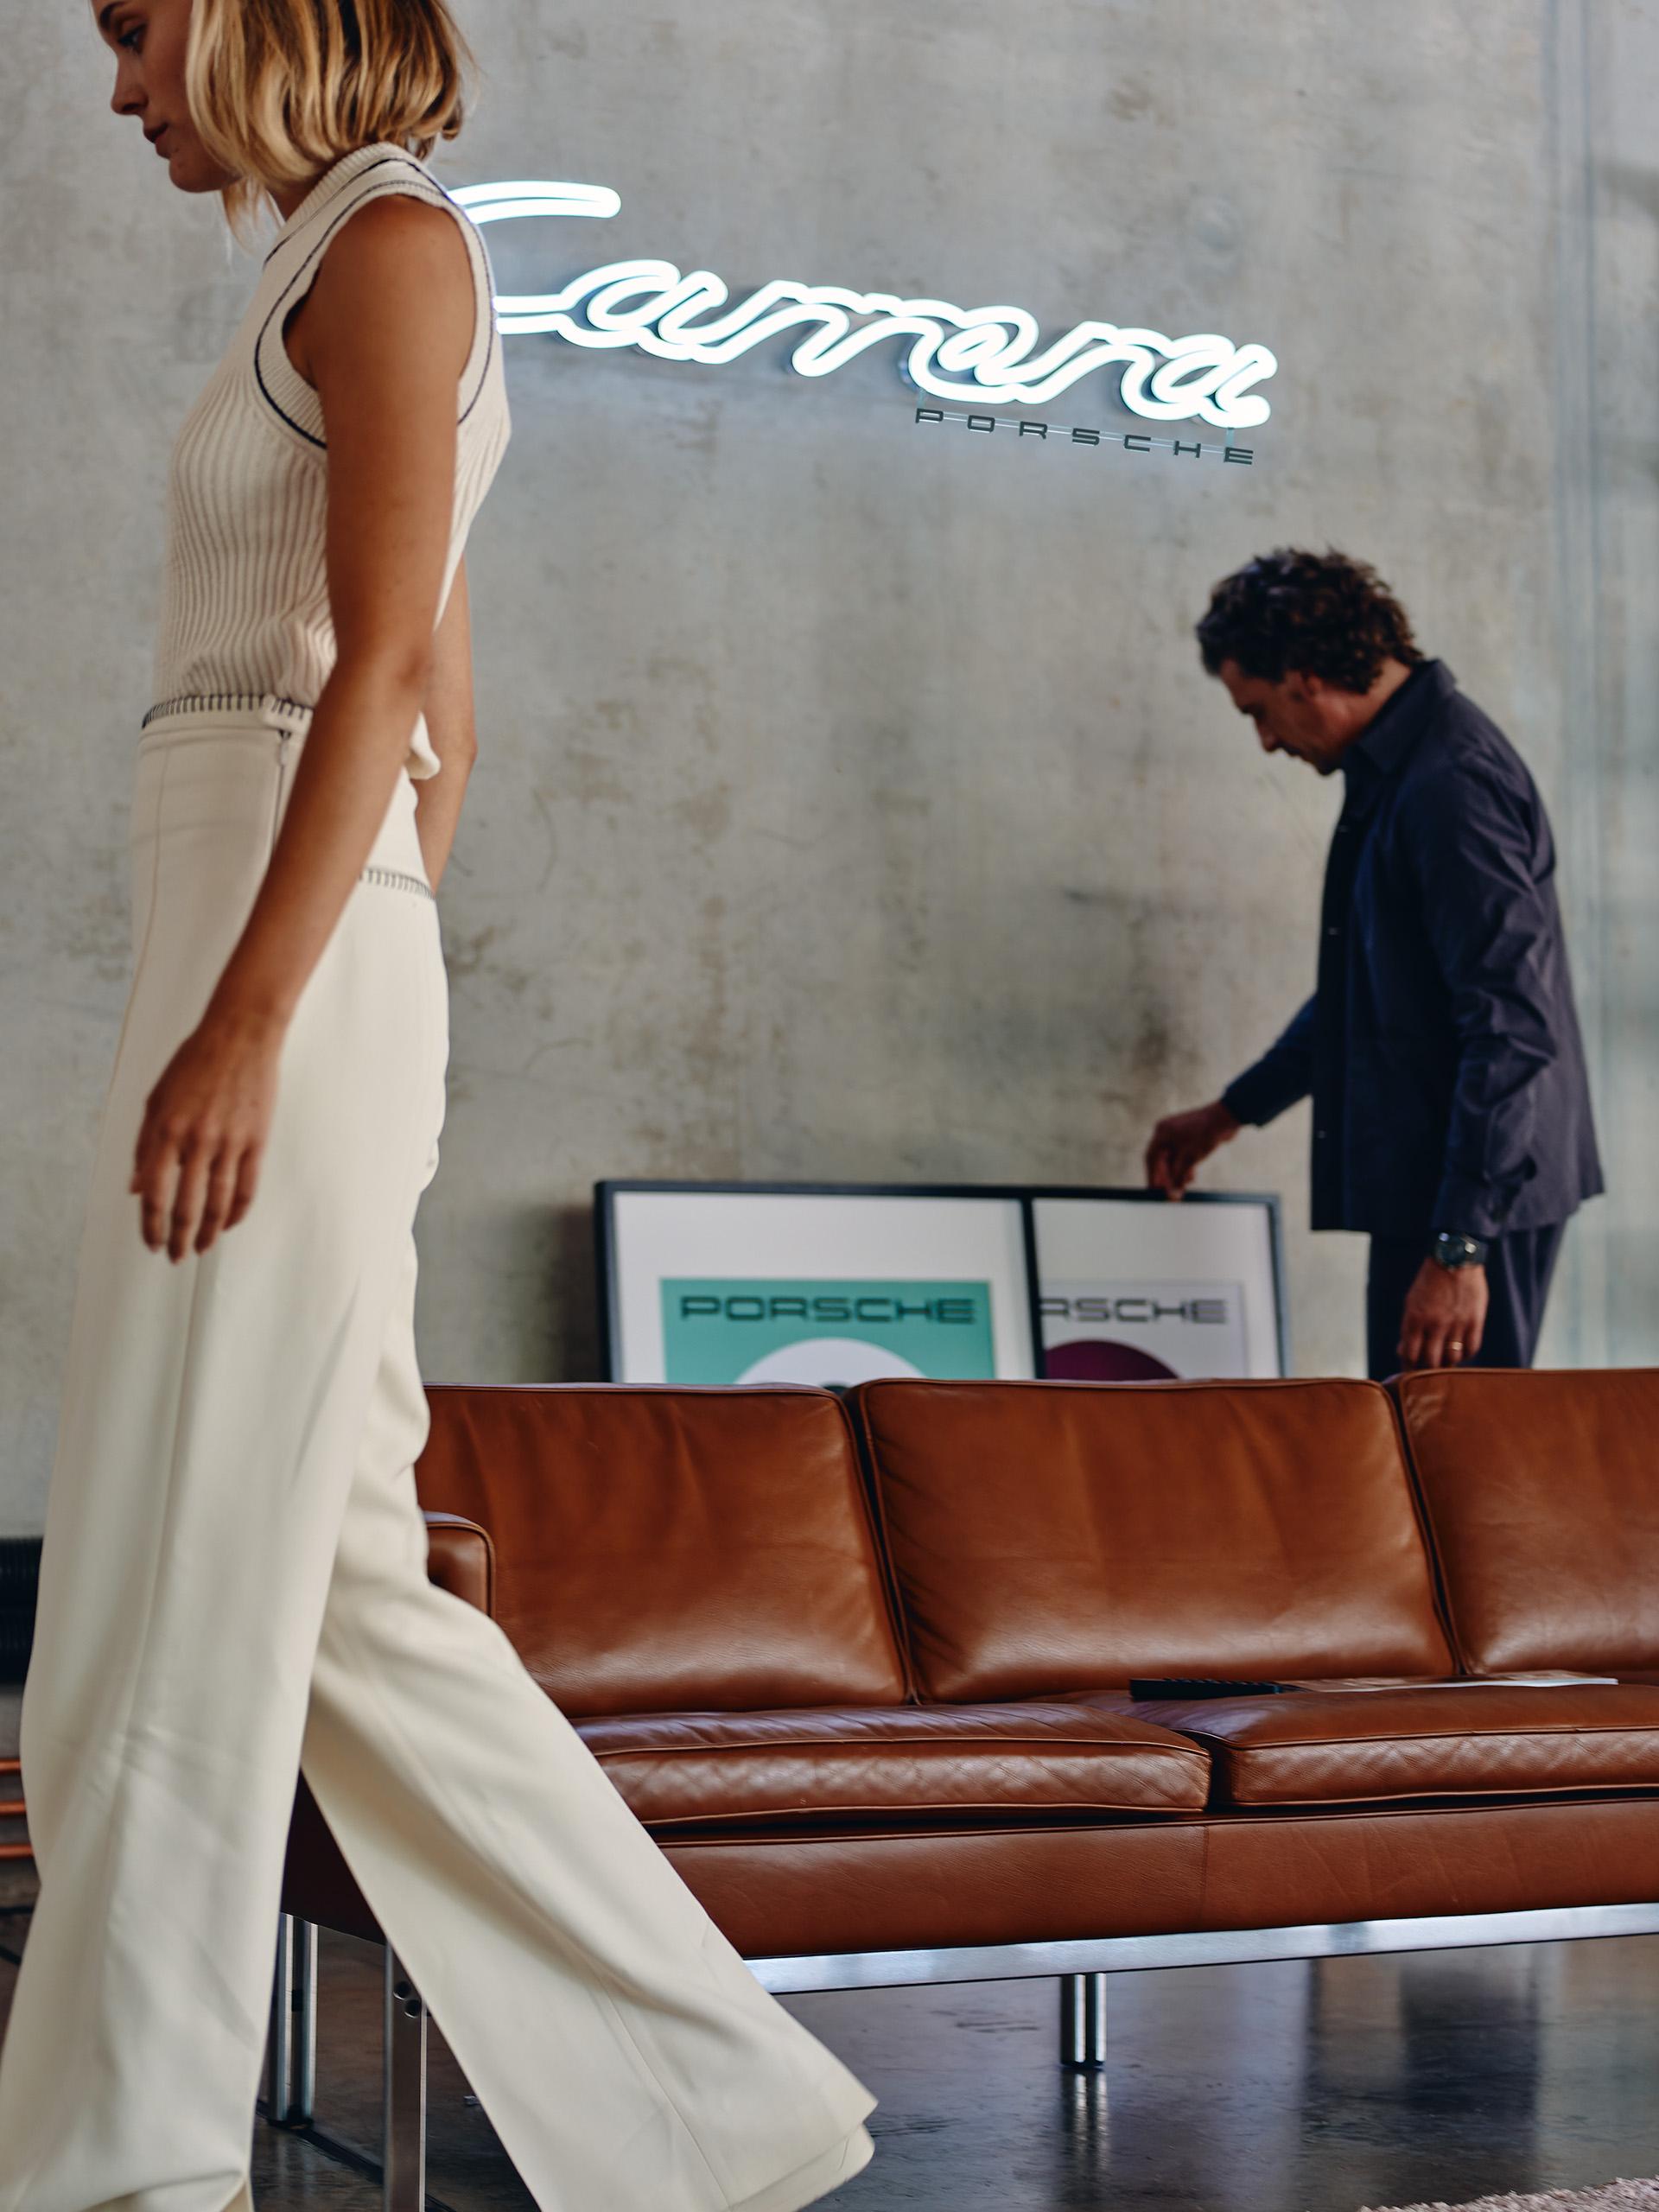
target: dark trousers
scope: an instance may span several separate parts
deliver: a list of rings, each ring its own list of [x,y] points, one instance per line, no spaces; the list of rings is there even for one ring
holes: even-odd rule
[[[1510,1233],[1491,1242],[1486,1266],[1490,1303],[1480,1352],[1462,1364],[1483,1367],[1528,1367],[1531,1364],[1566,1225],[1554,1224]],[[1367,1289],[1368,1370],[1372,1378],[1383,1381],[1402,1368],[1398,1348],[1406,1298],[1427,1254],[1427,1239],[1400,1240],[1372,1236]]]

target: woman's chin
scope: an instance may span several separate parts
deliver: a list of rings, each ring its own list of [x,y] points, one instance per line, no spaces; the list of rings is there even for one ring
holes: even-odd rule
[[[208,158],[201,149],[187,142],[181,143],[176,133],[170,133],[162,152],[171,183],[177,188],[192,194],[221,191],[232,179]]]

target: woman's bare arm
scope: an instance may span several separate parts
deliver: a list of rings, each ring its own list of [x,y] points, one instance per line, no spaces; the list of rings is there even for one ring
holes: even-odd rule
[[[281,1043],[301,995],[339,919],[384,820],[434,666],[434,635],[453,513],[459,381],[474,332],[471,258],[452,215],[401,194],[360,207],[329,245],[305,304],[305,368],[319,393],[327,438],[327,571],[338,658],[308,726],[283,824],[257,899],[196,1030],[187,1039],[151,1092],[137,1142],[133,1179],[146,1243],[178,1261],[241,1219],[251,1204],[273,1109]]]
[[[416,782],[416,826],[429,880],[435,889],[448,859],[467,783],[477,750],[467,583],[464,556],[455,571],[448,603],[435,635],[432,661],[423,710],[441,772]]]

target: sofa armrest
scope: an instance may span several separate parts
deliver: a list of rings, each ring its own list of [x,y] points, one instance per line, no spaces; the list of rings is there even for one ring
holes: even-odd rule
[[[466,1600],[487,1614],[493,1614],[495,1580],[495,1562],[493,1541],[485,1528],[461,1516],[449,1513],[429,1510],[424,1513],[429,1541],[429,1576],[433,1583]]]

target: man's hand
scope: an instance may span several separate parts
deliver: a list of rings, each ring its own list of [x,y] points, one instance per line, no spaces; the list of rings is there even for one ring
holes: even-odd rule
[[[1172,1199],[1179,1199],[1192,1183],[1198,1164],[1237,1135],[1241,1125],[1225,1105],[1219,1102],[1164,1118],[1156,1126],[1144,1157],[1148,1186],[1163,1191]]]
[[[1397,1350],[1405,1366],[1431,1369],[1458,1366],[1473,1359],[1481,1348],[1490,1296],[1486,1270],[1478,1265],[1449,1269],[1426,1257],[1408,1295]]]

